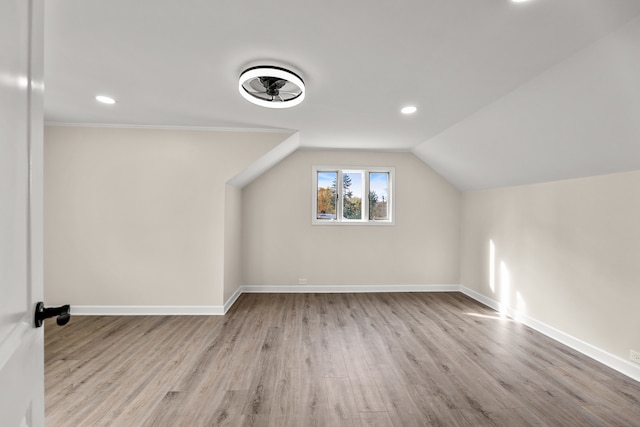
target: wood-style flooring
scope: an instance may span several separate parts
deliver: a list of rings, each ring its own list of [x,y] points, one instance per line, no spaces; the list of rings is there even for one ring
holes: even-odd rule
[[[356,426],[640,426],[640,384],[520,324],[505,318],[459,293],[380,293],[372,294],[243,294],[226,316],[186,316],[74,317],[65,328],[48,321],[45,331],[46,426],[74,426]]]

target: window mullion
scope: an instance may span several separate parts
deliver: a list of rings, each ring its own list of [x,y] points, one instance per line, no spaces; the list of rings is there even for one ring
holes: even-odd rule
[[[342,170],[337,170],[336,196],[337,200],[336,201],[336,221],[343,221],[343,174]]]
[[[367,222],[370,221],[369,208],[369,203],[370,181],[370,171],[368,170],[363,171],[365,180],[364,185],[363,198],[362,202],[363,210],[363,220]]]

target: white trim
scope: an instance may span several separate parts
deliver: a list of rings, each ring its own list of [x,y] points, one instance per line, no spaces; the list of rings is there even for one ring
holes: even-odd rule
[[[460,292],[464,294],[486,306],[496,311],[500,312],[500,303],[486,296],[471,289],[465,287],[461,285],[460,288]],[[510,315],[514,313],[505,313],[508,317],[514,317]]]
[[[80,316],[87,315],[99,315],[103,316],[116,315],[120,316],[123,315],[129,316],[136,315],[224,315],[224,306],[154,306],[150,305],[140,306],[129,305],[125,306],[113,306],[101,305],[97,306],[83,305],[71,305],[71,314]]]
[[[242,287],[239,287],[225,303],[224,302],[223,311],[225,315],[243,292],[242,291]]]
[[[439,285],[434,285],[310,285],[248,285],[241,288],[243,293],[369,293],[392,292],[456,292],[460,290],[460,285]]]
[[[221,306],[157,306],[151,305],[145,306],[131,305],[127,306],[87,305],[71,305],[71,314],[76,316],[91,315],[102,315],[106,316],[113,315],[223,315],[227,313],[242,293],[369,293],[392,292],[456,292],[460,290],[460,285],[347,285],[343,286],[337,285],[312,286],[306,285],[279,285],[273,286],[251,285],[238,288],[230,298]]]
[[[246,128],[202,126],[176,125],[152,125],[130,124],[87,123],[63,122],[47,121],[43,123],[45,126],[60,127],[78,127],[101,128],[114,128],[137,129],[173,130],[194,131],[207,131],[230,132],[245,132],[268,133],[295,133],[297,130],[285,128]]]
[[[640,382],[640,366],[608,352],[537,320],[508,307],[503,312],[508,316],[516,319],[523,324],[589,357],[633,379]],[[482,294],[460,285],[460,292],[481,303],[497,311],[500,311],[500,303]]]

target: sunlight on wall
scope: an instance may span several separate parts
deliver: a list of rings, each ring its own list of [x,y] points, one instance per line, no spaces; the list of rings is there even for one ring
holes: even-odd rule
[[[489,283],[491,291],[495,294],[495,246],[493,240],[490,240],[489,243]]]
[[[512,281],[511,272],[504,260],[499,260],[499,275],[496,279],[497,262],[496,247],[494,241],[490,238],[489,243],[489,286],[493,294],[499,294],[499,301],[497,301],[498,311],[503,318],[507,316],[518,322],[522,322],[526,320],[526,304],[523,295],[515,288],[515,308],[512,304]]]

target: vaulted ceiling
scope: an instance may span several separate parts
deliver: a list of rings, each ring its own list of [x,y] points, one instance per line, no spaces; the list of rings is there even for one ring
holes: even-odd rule
[[[45,120],[50,123],[168,126],[175,127],[299,130],[301,147],[412,151],[461,190],[478,189],[640,169],[640,0],[533,0],[516,4],[510,0],[352,0],[346,1],[248,0],[47,0],[45,18]],[[300,74],[308,89],[305,101],[295,108],[272,110],[250,104],[238,94],[237,78],[246,67],[264,64],[284,66]],[[94,102],[99,93],[117,98],[117,104],[109,106]],[[406,117],[398,111],[405,105],[417,105],[419,112]]]

